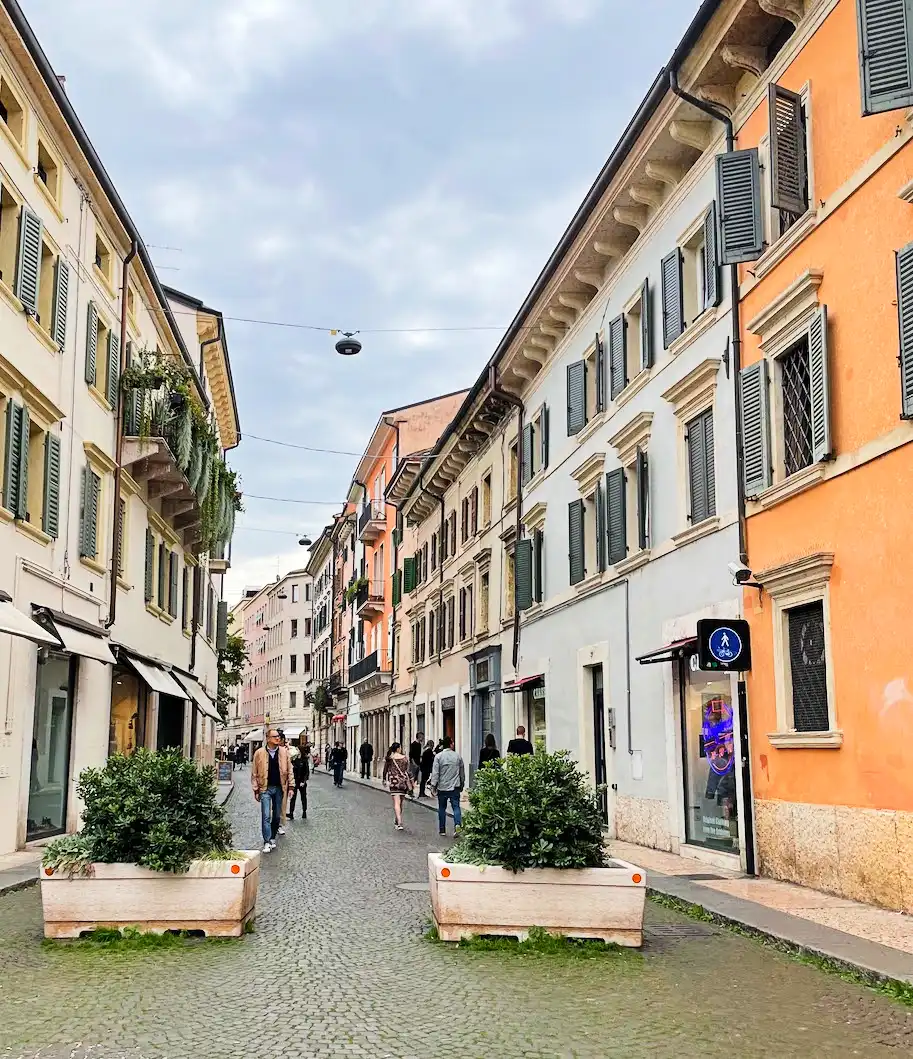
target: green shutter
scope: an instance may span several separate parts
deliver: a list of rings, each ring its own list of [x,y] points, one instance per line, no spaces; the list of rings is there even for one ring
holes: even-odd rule
[[[739,395],[741,407],[743,467],[743,483],[746,497],[753,498],[771,485],[770,429],[767,361],[763,359],[741,370],[739,381]]]
[[[97,533],[98,505],[100,489],[100,480],[90,467],[86,466],[82,471],[80,556],[95,559],[97,552]]]
[[[403,592],[407,594],[413,592],[416,587],[416,561],[415,557],[408,557],[404,559],[403,568]]]
[[[42,528],[47,535],[53,538],[57,538],[59,531],[60,479],[61,460],[60,451],[60,440],[57,434],[50,432],[45,435],[44,473],[44,486]]]
[[[14,293],[30,313],[37,314],[40,282],[40,272],[42,249],[42,223],[40,218],[25,205],[20,210],[18,255]]]
[[[606,514],[608,547],[607,548],[607,563],[611,566],[623,561],[627,556],[626,480],[625,471],[621,468],[606,474]]]
[[[521,485],[525,485],[533,475],[533,426],[531,423],[524,426],[521,444]],[[467,502],[464,513],[464,518],[468,531],[469,509]]]
[[[595,364],[596,410],[597,414],[604,411],[606,406],[606,377],[605,348],[601,336],[597,331],[595,350]]]
[[[547,469],[549,461],[549,415],[547,406],[543,405],[539,414],[540,463],[542,469]]]
[[[689,496],[690,500],[689,519],[694,524],[698,524],[708,517],[708,492],[706,476],[706,456],[705,435],[703,423],[703,414],[690,421],[687,425],[686,435],[689,471]]]
[[[621,314],[612,320],[609,326],[609,364],[610,394],[612,401],[620,394],[627,384],[626,352],[626,321],[624,315]]]
[[[533,548],[531,539],[523,539],[516,542],[514,556],[515,605],[518,611],[524,611],[530,608],[533,602]]]
[[[809,329],[808,347],[809,351],[811,422],[814,461],[821,461],[829,458],[832,454],[832,443],[830,417],[830,397],[827,328],[827,306],[822,305],[812,320]]]
[[[899,329],[899,351],[898,360],[900,368],[901,386],[901,417],[905,419],[913,419],[913,242],[896,253],[897,298]]]
[[[172,551],[169,555],[169,581],[168,604],[168,613],[173,617],[177,616],[178,575],[179,569],[178,554]]]
[[[394,607],[400,604],[402,596],[402,573],[398,570],[394,570],[392,577],[392,604]]]
[[[757,147],[717,156],[717,197],[719,213],[721,263],[728,265],[757,260],[764,248],[761,202],[759,157]]]
[[[704,234],[703,280],[704,294],[703,309],[718,306],[722,297],[720,270],[718,256],[717,231],[717,213],[716,204],[714,200],[705,215],[703,224]]]
[[[65,344],[66,336],[69,278],[69,268],[61,257],[56,260],[55,270],[54,291],[51,326],[50,331],[54,339],[62,350]]]
[[[216,634],[216,641],[215,645],[217,650],[224,651],[227,647],[228,609],[228,604],[224,601],[219,601],[217,605]],[[305,655],[305,660],[310,656]],[[305,665],[305,669],[309,668]]]
[[[771,207],[797,215],[803,215],[808,208],[807,180],[806,133],[801,95],[771,83],[768,88],[769,144],[771,179]]]
[[[156,601],[160,609],[165,609],[166,598],[167,570],[166,560],[168,553],[166,545],[163,541],[158,544],[158,564],[157,597]]]
[[[144,598],[147,603],[152,601],[154,594],[154,559],[155,545],[152,531],[147,527],[146,531],[145,548],[145,571]]]
[[[913,2],[909,0],[857,0],[862,106],[863,115],[869,115],[913,105]]]
[[[640,338],[641,342],[641,369],[649,369],[653,364],[652,302],[649,279],[645,279],[642,287],[641,296]]]
[[[126,499],[121,497],[119,501],[118,516],[118,540],[117,571],[119,576],[124,577],[125,573],[125,557],[126,553],[125,538],[127,503]]]
[[[97,309],[94,303],[90,301],[88,305],[87,315],[85,374],[85,381],[90,385],[95,385],[97,377],[97,351],[99,322]]]
[[[570,584],[574,585],[582,581],[586,577],[585,556],[585,513],[584,502],[581,498],[569,504],[569,574]]]
[[[3,506],[15,514],[18,496],[18,479],[20,466],[19,455],[19,441],[20,437],[19,418],[21,409],[19,405],[12,401],[8,401],[5,428],[3,499]]]
[[[683,288],[683,265],[681,249],[677,247],[672,252],[664,257],[661,264],[661,286],[664,348],[668,348],[685,330]]]
[[[601,572],[605,571],[607,564],[607,538],[605,492],[601,481],[597,486],[595,496],[596,532],[596,556],[597,570]]]
[[[567,436],[575,435],[581,431],[586,424],[586,364],[581,359],[567,366]]]
[[[108,370],[107,377],[107,401],[112,408],[116,408],[120,375],[120,339],[113,329],[108,332],[107,351]]]
[[[24,520],[28,518],[28,486],[29,464],[30,430],[30,416],[27,408],[21,407],[19,421],[20,434],[19,443],[19,481],[16,514],[17,518]]]
[[[638,545],[641,550],[649,548],[649,481],[648,458],[647,453],[638,448],[636,456],[636,473],[638,529]]]
[[[540,528],[534,532],[533,543],[534,587],[534,597],[537,602],[542,602],[544,598],[544,533]]]

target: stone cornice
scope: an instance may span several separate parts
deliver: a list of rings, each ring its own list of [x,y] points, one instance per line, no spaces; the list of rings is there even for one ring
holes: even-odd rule
[[[673,405],[675,415],[680,419],[686,421],[703,409],[711,401],[716,385],[718,373],[721,362],[719,358],[707,358],[681,379],[674,384],[662,394],[663,399]]]
[[[584,498],[589,496],[594,492],[601,479],[605,463],[605,452],[601,452],[593,454],[581,464],[570,472],[572,478],[577,482],[580,493]]]
[[[792,335],[798,322],[811,317],[818,308],[818,290],[823,279],[823,269],[810,267],[801,274],[747,323],[747,331],[759,336],[762,351],[767,355],[781,345],[780,338],[785,335]]]
[[[540,501],[534,505],[523,515],[522,520],[524,526],[527,532],[531,534],[544,526],[546,515],[546,502]]]
[[[36,418],[40,419],[46,428],[63,419],[66,415],[7,359],[0,354],[0,385],[9,391],[18,391],[29,408],[30,412],[36,413]]]
[[[610,439],[609,444],[617,450],[621,465],[626,467],[635,461],[637,450],[646,449],[649,443],[653,416],[653,412],[643,411],[637,415],[624,427]]]
[[[757,580],[772,598],[811,588],[824,588],[830,580],[835,556],[833,552],[816,552],[781,565],[764,570],[754,574]]]

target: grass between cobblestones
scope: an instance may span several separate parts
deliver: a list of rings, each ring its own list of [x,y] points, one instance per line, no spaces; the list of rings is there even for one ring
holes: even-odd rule
[[[641,954],[630,948],[594,940],[574,939],[561,935],[552,934],[540,927],[532,927],[527,938],[522,941],[509,937],[485,937],[473,936],[451,945],[440,940],[437,930],[432,924],[425,933],[427,941],[464,951],[507,954],[512,956],[545,957],[585,960],[612,958],[618,961],[641,962]]]
[[[194,944],[220,945],[237,944],[240,939],[234,938],[210,938],[194,935],[187,931],[180,931],[160,933],[144,932],[136,928],[97,928],[78,939],[68,940],[46,939],[42,941],[42,948],[58,951],[99,952],[120,952],[143,951],[151,949],[172,949]]]
[[[913,1009],[913,984],[869,973],[804,947],[770,935],[709,911],[702,906],[671,896],[648,890],[648,898],[653,902],[668,909],[680,912],[693,919],[717,925],[743,937],[749,938],[781,953],[801,964],[812,966],[825,973],[833,975],[845,981],[868,989]]]

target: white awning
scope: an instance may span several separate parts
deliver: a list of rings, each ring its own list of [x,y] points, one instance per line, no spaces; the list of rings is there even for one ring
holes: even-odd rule
[[[39,644],[59,648],[59,641],[30,618],[13,606],[12,602],[0,598],[0,632],[27,639]]]
[[[264,741],[264,732],[262,727],[253,730],[246,735],[241,741],[247,743],[260,742]]]
[[[301,726],[290,726],[282,729],[284,734],[288,740],[298,739],[305,729]]]
[[[186,691],[202,713],[216,721],[221,721],[221,717],[212,702],[197,682],[193,678],[175,670],[171,674]]]
[[[123,657],[150,689],[159,693],[183,699],[189,698],[187,692],[174,678],[169,672],[158,666],[139,659],[126,651],[122,651]]]
[[[116,660],[110,649],[108,639],[98,636],[65,624],[61,621],[54,620],[54,627],[66,651],[70,653],[99,661],[106,664],[114,665]]]

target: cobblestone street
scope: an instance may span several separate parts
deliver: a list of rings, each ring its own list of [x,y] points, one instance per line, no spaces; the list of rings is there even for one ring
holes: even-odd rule
[[[439,846],[434,814],[409,805],[405,833],[394,833],[387,797],[350,783],[338,791],[324,774],[312,783],[309,820],[294,822],[278,851],[264,859],[256,932],[238,942],[188,944],[187,948],[115,953],[42,946],[39,890],[35,887],[0,898],[0,1055],[5,1059],[182,1059],[186,1057],[395,1057],[401,1059],[668,1057],[768,1056],[793,1057],[899,1056],[913,1054],[913,1012],[875,994],[777,954],[754,941],[689,920],[648,902],[649,939],[643,953],[587,961],[458,951],[423,940],[428,914],[428,893],[401,885],[426,881],[425,855]],[[257,814],[243,775],[229,804],[237,845],[254,847],[257,839]],[[693,936],[670,937],[667,927],[689,927]]]

